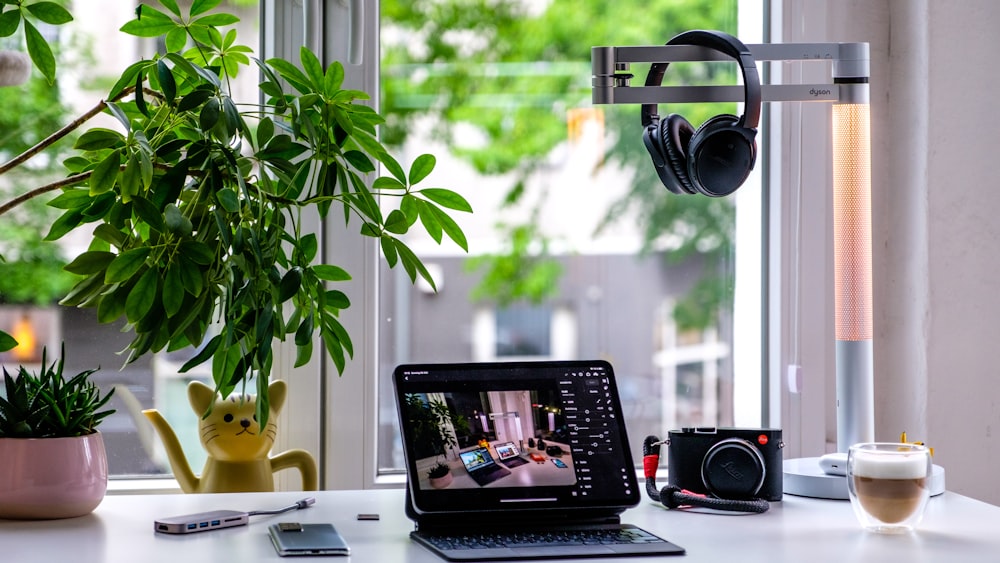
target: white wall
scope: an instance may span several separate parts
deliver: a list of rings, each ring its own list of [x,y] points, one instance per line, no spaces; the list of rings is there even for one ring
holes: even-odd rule
[[[947,489],[1000,505],[1000,454],[1000,375],[996,354],[1000,345],[1000,262],[1000,223],[995,216],[1000,200],[996,131],[1000,128],[1000,115],[995,102],[1000,83],[997,62],[996,28],[1000,25],[1000,1],[936,2],[932,0],[839,0],[828,3],[828,37],[816,40],[871,42],[872,52],[873,200],[875,305],[876,439],[897,440],[900,431],[907,431],[911,439],[923,439],[935,448],[935,462],[947,469]]]

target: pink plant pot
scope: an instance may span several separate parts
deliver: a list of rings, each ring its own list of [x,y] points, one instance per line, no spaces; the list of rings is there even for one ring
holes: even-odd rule
[[[0,518],[13,519],[52,519],[82,516],[94,510],[103,499],[107,488],[107,459],[103,439],[99,432],[84,436],[72,438],[0,438]]]

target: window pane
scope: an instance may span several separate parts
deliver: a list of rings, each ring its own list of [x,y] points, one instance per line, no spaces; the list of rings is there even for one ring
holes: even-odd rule
[[[381,137],[409,161],[426,151],[437,155],[437,168],[425,184],[457,189],[473,205],[473,215],[455,214],[468,239],[468,255],[455,245],[438,245],[428,237],[407,239],[435,277],[437,292],[421,284],[413,286],[403,272],[383,268],[380,289],[380,418],[379,467],[384,473],[403,467],[389,374],[399,362],[606,358],[616,367],[633,453],[640,452],[643,437],[687,425],[733,425],[737,401],[760,405],[760,395],[734,397],[734,349],[762,347],[759,319],[738,330],[736,294],[759,302],[760,293],[737,291],[736,252],[751,250],[757,286],[761,277],[759,227],[736,244],[736,199],[672,195],[661,185],[642,143],[639,106],[592,106],[590,86],[591,46],[657,44],[687,29],[717,29],[736,33],[737,1],[711,0],[641,2],[632,0],[523,2],[496,0],[489,11],[458,1],[382,0],[381,112],[388,118]],[[738,69],[731,63],[671,64],[664,83],[735,84]],[[680,112],[696,127],[715,114],[737,112],[736,104],[698,104],[660,109],[661,113]],[[641,84],[649,65],[633,65],[634,84]],[[760,200],[759,187],[750,182],[744,189]]]

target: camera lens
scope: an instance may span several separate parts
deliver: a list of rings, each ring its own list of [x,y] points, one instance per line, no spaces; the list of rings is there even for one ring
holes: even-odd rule
[[[729,438],[716,443],[706,453],[701,467],[702,480],[708,492],[720,498],[729,499],[753,499],[763,484],[766,472],[763,459],[758,449],[749,442],[739,438]]]

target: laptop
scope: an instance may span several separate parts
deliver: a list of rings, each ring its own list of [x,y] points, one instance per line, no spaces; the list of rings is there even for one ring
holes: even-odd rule
[[[635,526],[621,522],[621,513],[639,503],[642,494],[629,447],[612,365],[603,361],[549,361],[531,362],[400,365],[394,371],[393,377],[407,471],[406,514],[415,524],[410,538],[449,561],[473,561],[684,554],[684,549]],[[530,440],[545,447],[530,450],[531,460],[513,469],[484,486],[474,477],[476,467],[492,465],[498,468],[490,449],[502,460],[521,456],[516,445]],[[443,478],[440,474],[440,465],[447,465],[451,471]]]
[[[511,474],[510,470],[495,463],[488,449],[483,447],[479,447],[473,450],[462,452],[459,455],[470,477],[480,485],[484,486],[506,476]]]
[[[529,462],[521,456],[518,447],[511,441],[508,442],[500,443],[495,446],[495,450],[499,459],[500,463],[509,468],[514,468]]]

